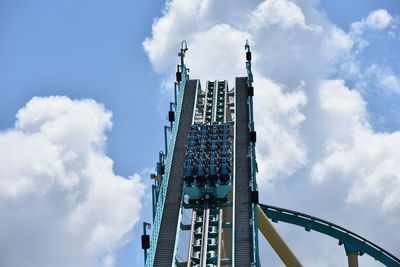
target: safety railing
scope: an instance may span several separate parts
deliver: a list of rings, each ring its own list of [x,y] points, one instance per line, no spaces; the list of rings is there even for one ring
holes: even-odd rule
[[[247,82],[248,97],[249,119],[250,148],[250,155],[251,177],[250,186],[252,191],[258,194],[258,191],[256,179],[256,173],[258,172],[256,159],[255,144],[256,141],[254,121],[253,104],[253,90],[254,90],[252,85],[253,81],[253,76],[251,68],[251,54],[250,47],[247,41],[245,47],[246,53],[246,58]],[[253,262],[254,266],[260,266],[259,257],[258,232],[257,207],[257,202],[256,204],[252,198],[252,216],[253,238]]]
[[[164,206],[167,191],[173,156],[173,152],[175,147],[175,143],[178,130],[183,98],[184,94],[184,88],[186,83],[187,77],[187,70],[185,65],[181,65],[182,73],[182,79],[179,84],[177,95],[177,100],[175,114],[175,120],[171,130],[170,141],[168,144],[168,151],[166,151],[167,157],[165,163],[165,173],[162,179],[159,192],[155,216],[153,222],[153,229],[151,237],[150,248],[148,255],[147,254],[146,266],[150,267],[153,266],[156,250],[159,233],[160,229]]]

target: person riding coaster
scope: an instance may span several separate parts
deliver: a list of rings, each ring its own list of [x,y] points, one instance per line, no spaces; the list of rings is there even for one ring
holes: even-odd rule
[[[219,162],[218,163],[218,158],[216,157],[208,157],[207,159],[207,163],[208,165],[213,164],[218,164]]]
[[[226,157],[230,156],[231,152],[230,153],[230,148],[227,146],[222,146],[221,151],[220,153],[222,157]]]
[[[221,157],[221,158],[220,162],[223,163],[227,163],[229,167],[233,164],[230,163],[232,163],[231,159],[227,157]]]
[[[198,187],[204,187],[206,180],[206,174],[205,165],[203,164],[198,164],[196,168],[196,182]]]
[[[214,144],[215,145],[210,145],[209,150],[210,151],[218,151],[219,149],[218,145]]]
[[[190,127],[192,128],[188,131],[191,133],[198,133],[199,129],[198,127]]]
[[[218,147],[219,147],[219,143],[218,140],[210,140],[209,144],[211,145],[209,146],[216,145]]]
[[[202,136],[207,136],[209,133],[208,129],[206,128],[208,127],[202,127],[205,125],[202,125],[200,132]]]
[[[189,132],[189,136],[197,136],[198,134],[198,130],[197,129],[195,130],[190,130]]]
[[[186,154],[185,153],[185,158],[188,159],[192,159],[196,156],[195,155],[192,150],[188,150]]]
[[[216,140],[220,139],[218,134],[216,134],[212,133],[210,136],[211,140]]]
[[[200,146],[206,146],[207,145],[207,141],[205,140],[200,140],[199,145]]]
[[[206,161],[205,158],[197,158],[196,160],[196,164],[194,165],[199,166],[205,166],[206,165]]]
[[[231,140],[231,136],[228,134],[222,134],[222,138],[220,139],[225,140]]]
[[[197,158],[200,159],[205,159],[206,157],[206,153],[202,151],[201,151],[197,154]]]
[[[208,167],[208,181],[211,186],[215,186],[215,184],[218,178],[217,174],[218,172],[218,168],[217,170],[216,164],[209,164]]]
[[[194,140],[197,140],[199,135],[197,131],[192,131],[194,132],[190,131],[188,137],[189,140],[191,140],[191,138],[194,138]]]
[[[196,141],[189,141],[187,147],[190,148],[195,148],[197,144]]]
[[[229,140],[221,140],[221,146],[226,146],[230,147],[231,145],[231,141]]]
[[[229,163],[227,159],[226,158],[222,158],[219,170],[219,176],[221,181],[221,185],[226,185],[228,182],[230,177],[231,169],[229,165]]]
[[[228,128],[223,128],[222,133],[225,134],[230,134],[230,129]]]
[[[201,152],[201,151],[205,152],[207,150],[207,146],[203,145],[201,145],[197,147],[197,152]]]
[[[217,164],[218,160],[219,160],[219,156],[217,152],[215,151],[210,151],[207,158],[208,162],[208,164]]]
[[[188,159],[185,161],[184,176],[184,180],[187,185],[188,186],[192,186],[192,184],[194,180],[194,174],[193,161],[192,159]]]
[[[197,141],[197,136],[189,136],[188,141],[188,143],[196,143]]]

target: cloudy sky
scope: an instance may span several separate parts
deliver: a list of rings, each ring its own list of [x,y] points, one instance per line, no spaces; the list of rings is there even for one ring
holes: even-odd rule
[[[93,266],[142,266],[143,258],[139,240],[143,221],[150,221],[149,175],[163,146],[163,127],[172,91],[173,74],[178,60],[177,51],[183,38],[188,41],[187,61],[193,79],[228,79],[232,88],[235,76],[245,76],[244,42],[250,40],[254,58],[256,128],[258,132],[257,154],[259,169],[258,179],[262,202],[308,213],[346,227],[385,248],[400,258],[400,116],[400,2],[392,0],[329,1],[325,0],[230,0],[183,0],[138,2],[125,0],[117,1],[29,1],[0,1],[0,218],[0,265],[12,267]],[[345,266],[345,253],[335,240],[282,223],[276,225],[305,266]],[[262,261],[275,266],[283,266],[261,236]],[[361,256],[361,266],[381,266],[368,256]]]

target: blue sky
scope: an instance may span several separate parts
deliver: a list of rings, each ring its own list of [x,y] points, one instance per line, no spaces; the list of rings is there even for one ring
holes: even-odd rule
[[[158,59],[151,61],[142,44],[145,38],[152,38],[152,25],[155,18],[162,16],[165,2],[158,0],[144,2],[123,0],[117,1],[76,1],[52,1],[48,0],[28,1],[5,1],[0,2],[0,130],[14,127],[16,113],[34,96],[64,95],[73,99],[90,98],[105,105],[106,109],[112,112],[113,129],[107,133],[107,154],[114,162],[114,173],[127,178],[134,173],[142,174],[146,184],[151,184],[148,175],[148,168],[153,168],[158,156],[158,152],[163,148],[163,125],[167,123],[165,117],[167,113],[169,97],[162,89],[164,83],[169,84],[172,91],[170,75],[174,70],[178,58],[176,54],[181,40],[171,40],[169,46],[173,47],[173,61],[169,61],[169,56],[160,59],[166,61],[169,69],[156,72]],[[400,130],[399,106],[400,94],[385,90],[380,90],[376,82],[371,81],[366,88],[361,88],[360,81],[355,77],[348,77],[339,71],[329,74],[331,78],[344,78],[347,85],[359,90],[368,107],[370,122],[377,132],[394,132]],[[321,0],[317,7],[332,23],[348,33],[351,29],[351,23],[362,20],[371,12],[378,9],[385,9],[393,16],[400,15],[400,2],[392,0],[373,0],[337,1]],[[361,69],[365,69],[375,64],[389,68],[394,75],[400,76],[399,27],[394,38],[390,38],[387,33],[377,34],[372,32],[366,37],[370,43],[356,59]],[[137,223],[133,231],[132,239],[128,244],[117,250],[116,266],[120,267],[141,265],[143,256],[139,240],[142,228],[141,221],[151,221],[149,197],[143,200],[142,220]],[[286,190],[286,185],[278,184],[276,188],[282,187]],[[182,36],[191,38],[190,34],[186,33]],[[237,75],[245,75],[243,63],[243,71]],[[196,77],[194,70],[190,77]],[[195,70],[196,66],[188,66]]]
[[[66,95],[72,98],[92,98],[105,104],[113,113],[114,128],[109,137],[109,153],[115,161],[117,172],[125,176],[148,165],[151,161],[146,157],[137,157],[136,151],[150,150],[155,151],[162,145],[161,140],[154,140],[161,133],[160,126],[163,120],[160,114],[159,97],[153,97],[159,95],[159,77],[153,72],[141,45],[142,41],[151,32],[151,24],[154,17],[160,15],[163,1],[153,1],[145,5],[138,5],[132,1],[120,1],[113,3],[106,1],[34,1],[15,1],[9,2],[1,1],[0,29],[2,38],[0,51],[1,63],[1,86],[2,90],[0,123],[2,129],[13,126],[16,112],[33,96]],[[154,141],[145,144],[142,140],[150,135]],[[139,115],[146,111],[145,121]]]
[[[345,0],[333,1],[321,1],[320,5],[325,11],[330,20],[342,28],[348,30],[351,23],[360,20],[373,10],[381,9],[385,9],[394,14],[399,14],[400,10],[400,2],[387,0],[381,1],[373,0],[363,1],[359,0],[350,2]],[[400,45],[400,41],[398,37],[393,40],[389,40],[381,35],[375,36],[371,34],[372,43],[364,52],[361,59],[362,64],[366,65],[374,63],[383,64],[391,67],[395,73],[400,73],[400,53],[394,53]],[[400,98],[391,94],[378,94],[371,90],[365,96],[371,110],[375,111],[383,116],[375,120],[375,126],[379,129],[387,131],[392,131],[400,128],[400,120],[398,116],[398,105]]]
[[[163,147],[162,126],[165,121],[162,113],[166,111],[161,104],[160,77],[154,73],[142,47],[143,39],[150,34],[153,19],[160,14],[165,1],[150,1],[145,4],[135,1],[47,1],[0,1],[0,93],[0,130],[14,126],[16,112],[35,96],[65,95],[71,98],[91,98],[104,104],[113,114],[113,129],[108,134],[108,144],[107,153],[114,161],[114,168],[116,173],[125,177],[153,166],[158,156],[158,151]],[[138,244],[138,229],[135,233],[135,242],[120,253],[121,258],[117,266],[128,266],[138,255],[142,256]],[[136,263],[141,262],[141,256]]]

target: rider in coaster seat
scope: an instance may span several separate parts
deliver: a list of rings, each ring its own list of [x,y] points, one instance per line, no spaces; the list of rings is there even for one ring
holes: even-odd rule
[[[196,178],[197,186],[200,187],[204,187],[206,180],[206,174],[205,165],[203,164],[199,164],[196,168]]]
[[[200,159],[205,159],[206,157],[206,153],[204,151],[200,151],[197,155],[197,158]]]
[[[222,146],[226,146],[230,147],[231,145],[231,141],[229,140],[222,140],[221,143]]]
[[[197,157],[196,160],[196,165],[198,166],[202,165],[205,166],[206,165],[206,161],[205,158],[201,158]]]
[[[216,164],[209,164],[208,167],[208,181],[211,186],[215,186],[215,184],[218,178],[217,175],[217,171],[218,173],[217,169]]]
[[[228,183],[231,171],[231,169],[229,165],[228,160],[225,158],[223,158],[222,157],[219,171],[221,183],[222,185],[226,185]]]
[[[194,154],[192,149],[188,149],[187,153],[185,154],[185,158],[188,159],[193,159],[195,155],[196,154]]]
[[[190,148],[195,148],[197,144],[196,141],[189,141],[187,147]]]
[[[221,151],[221,153],[220,153],[222,157],[229,157],[230,155],[230,150],[228,146],[222,146]]]
[[[197,138],[197,135],[190,135],[188,139],[189,139],[189,142],[196,142]]]
[[[231,138],[229,134],[222,134],[222,138],[220,139],[225,140],[229,140],[229,142]]]
[[[212,133],[210,136],[211,140],[218,140],[219,139],[219,135],[217,134]]]
[[[219,141],[217,140],[210,140],[209,144],[211,145],[209,146],[216,145],[218,148],[219,146]]]
[[[194,180],[194,174],[193,161],[192,159],[188,159],[185,161],[184,176],[184,181],[186,182],[187,186],[192,186],[192,184]]]
[[[222,133],[225,134],[230,134],[230,129],[228,128],[223,128],[223,129]]]
[[[212,127],[214,128],[211,129],[211,134],[218,134],[219,132],[217,126],[216,125]]]
[[[219,156],[217,152],[215,151],[210,151],[208,155],[208,160],[209,164],[215,163],[214,164],[218,162]]]
[[[214,144],[211,144],[209,148],[210,151],[218,151],[218,145]]]
[[[199,146],[207,146],[207,141],[202,139],[202,140],[199,141]]]
[[[201,127],[201,131],[200,132],[202,136],[207,136],[209,132],[206,126],[207,125],[202,125]]]
[[[198,153],[207,151],[207,146],[203,145],[199,145],[197,148],[197,151]]]
[[[207,160],[207,165],[212,164],[218,164],[218,162],[216,157],[208,157]]]
[[[189,132],[189,136],[197,136],[198,134],[198,130],[196,129],[191,129]]]

